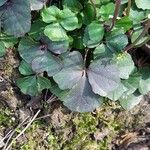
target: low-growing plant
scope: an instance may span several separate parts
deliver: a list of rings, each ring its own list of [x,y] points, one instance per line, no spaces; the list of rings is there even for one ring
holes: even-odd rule
[[[103,99],[108,98],[113,101],[118,101],[123,108],[128,109],[132,108],[141,101],[143,95],[150,91],[150,74],[149,61],[148,63],[149,56],[141,60],[135,54],[138,48],[147,43],[150,39],[149,31],[150,25],[150,4],[149,0],[69,0],[1,0],[0,5],[1,36],[0,37],[0,56],[5,55],[5,48],[17,47],[22,60],[19,67],[19,71],[24,76],[16,81],[18,86],[24,94],[28,94],[32,96],[36,96],[41,93],[44,89],[48,89],[60,99],[63,103],[66,106],[73,111],[84,112],[92,111],[103,104]]]

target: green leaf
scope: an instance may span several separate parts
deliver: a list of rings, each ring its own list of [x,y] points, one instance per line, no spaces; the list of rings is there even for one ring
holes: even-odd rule
[[[6,52],[4,43],[0,41],[0,57],[4,56]]]
[[[81,78],[83,73],[83,59],[81,54],[77,51],[72,51],[74,52],[69,52],[65,54],[63,55],[65,56],[62,56],[63,65],[64,65],[61,71],[58,73],[53,77],[55,81],[59,86],[59,88],[63,90],[72,88]]]
[[[132,36],[131,37],[131,42],[133,43],[140,35],[143,31],[143,30],[142,26],[141,28],[139,28],[133,32]],[[148,36],[144,36],[146,37],[143,37],[134,45],[137,46],[141,44],[148,39]]]
[[[13,48],[15,44],[19,43],[18,42],[18,39],[13,36],[7,35],[1,33],[0,36],[1,41],[3,42],[6,48]]]
[[[51,7],[44,9],[41,14],[42,18],[43,21],[47,23],[57,22],[60,18],[60,16],[59,16],[61,12],[62,11],[55,6],[51,6]]]
[[[139,104],[142,99],[143,96],[138,93],[133,93],[135,94],[127,95],[126,95],[121,98],[120,99],[119,101],[121,106],[125,109],[127,110],[131,110],[132,108],[138,104]]]
[[[148,0],[135,0],[135,2],[138,8],[140,8],[144,10],[146,9],[150,9],[150,1]]]
[[[31,9],[32,10],[38,10],[42,9],[47,0],[30,0],[30,3],[31,7],[30,5]]]
[[[104,44],[99,44],[101,45],[98,45],[95,49],[93,53],[94,55],[94,59],[98,59],[102,57],[112,57],[112,53],[113,54],[108,47]]]
[[[84,74],[80,80],[76,83],[77,84],[73,86],[65,97],[63,97],[64,105],[68,107],[70,110],[80,112],[88,112],[93,111],[93,110],[101,105],[103,101],[101,97],[93,93],[92,90],[91,85],[90,85],[88,80],[85,74]]]
[[[60,15],[61,19],[60,23],[65,30],[69,31],[76,30],[74,29],[78,28],[78,19],[75,13],[74,13],[70,10],[66,8],[67,9],[62,10],[62,13]]]
[[[30,12],[31,12],[30,8],[30,4],[29,0],[12,0],[9,2],[4,4],[0,9],[0,14],[3,14],[0,17],[0,19],[2,22],[4,30],[7,34],[14,35],[15,37],[19,37],[22,36],[30,30],[31,24],[31,16]]]
[[[49,52],[46,52],[46,53],[42,55],[35,58],[32,62],[32,67],[33,71],[35,71],[37,73],[43,73],[45,71],[47,72],[49,76],[53,76],[54,75],[62,69],[62,64],[58,58],[54,56]]]
[[[115,27],[121,29],[119,28],[123,28],[125,32],[129,30],[131,27],[132,29],[133,22],[132,24],[132,20],[130,20],[130,18],[126,16],[124,17],[123,17],[120,19],[116,21]]]
[[[37,82],[36,81],[36,76],[26,76],[28,77],[21,78],[17,80],[17,85],[21,90],[24,94],[28,94],[29,95],[34,96],[38,94]]]
[[[37,87],[39,92],[40,92],[45,89],[50,89],[51,88],[51,84],[50,80],[44,77],[40,76],[38,76],[37,79]]]
[[[100,42],[103,38],[104,34],[104,28],[99,22],[95,21],[94,21],[86,27],[85,30],[83,41],[86,46],[90,48],[96,47]]]
[[[150,68],[143,68],[140,70],[141,76],[139,83],[139,89],[140,93],[144,95],[145,94],[147,94],[150,90]]]
[[[26,38],[22,38],[19,44],[18,50],[20,55],[26,62],[31,64],[31,63],[35,57],[36,58],[38,56],[40,56],[44,54],[46,52],[44,51],[43,51],[40,43],[34,41],[29,38],[25,37]]]
[[[29,64],[23,60],[22,60],[19,67],[19,70],[22,75],[30,75],[34,74],[34,73],[30,64]]]
[[[100,15],[103,20],[107,20],[112,16],[113,16],[115,8],[115,7],[114,3],[109,3],[105,5],[102,5],[99,11]]]
[[[139,87],[139,83],[140,77],[135,75],[131,75],[128,79],[124,80],[122,80],[123,85],[127,88],[126,92],[123,94],[128,95],[133,94],[138,88]]]
[[[43,36],[45,37],[43,37],[39,40],[41,41],[46,44],[47,44],[48,50],[56,54],[60,54],[66,52],[69,48],[69,40],[61,41],[52,41],[47,37]]]
[[[120,30],[118,31],[119,30],[115,30],[110,33],[106,35],[106,43],[109,49],[110,49],[115,52],[120,51],[121,51],[125,48],[128,43],[128,39],[126,35]]]
[[[120,78],[124,79],[128,79],[130,74],[131,74],[135,67],[134,63],[132,59],[131,55],[125,52],[123,53],[121,53],[115,56],[114,61],[116,62],[116,66],[117,65],[120,72],[119,74]]]
[[[31,27],[30,32],[28,34],[30,37],[36,40],[38,40],[43,36],[43,32],[47,24],[41,21],[41,20],[37,20],[34,22],[33,23]]]
[[[89,35],[90,39],[94,41],[99,41],[99,43],[102,39],[104,35],[104,27],[98,22],[97,21],[93,21],[88,27]]]
[[[102,58],[104,59],[99,59],[92,62],[89,67],[88,72],[87,71],[88,75],[89,81],[91,85],[94,92],[94,93],[98,94],[102,96],[107,96],[108,93],[114,90],[119,86],[120,80],[119,76],[119,72],[116,65],[113,64],[109,58]]]
[[[96,0],[99,1],[100,5],[103,5],[108,3],[112,0]]]
[[[93,48],[99,45],[99,42],[91,40],[89,36],[88,28],[86,27],[84,31],[83,43],[85,47],[92,48]]]
[[[55,41],[61,41],[68,40],[68,37],[65,30],[57,23],[53,24],[51,24],[45,27],[44,34],[48,37],[49,37],[50,40]]]
[[[127,89],[120,81],[119,87],[118,85],[118,89],[117,87],[114,91],[109,92],[106,97],[107,97],[112,100],[115,101],[117,101],[123,94]]]
[[[91,23],[93,20],[94,22],[94,20],[96,16],[95,12],[96,14],[95,9],[92,4],[88,3],[85,5],[85,7],[83,11],[83,21],[85,25],[87,25]]]
[[[63,4],[65,7],[66,8],[67,7],[73,11],[74,12],[79,12],[83,7],[79,1],[77,0],[70,0],[72,1],[68,0],[64,0],[63,3]]]
[[[57,84],[54,82],[50,83],[52,84],[50,88],[50,90],[53,94],[59,98],[59,100],[63,101],[62,100],[66,97],[67,94],[68,96],[68,91],[70,90],[61,90],[58,85],[59,84]]]
[[[128,3],[128,0],[121,0],[121,4],[125,4]]]
[[[129,17],[133,22],[133,24],[134,26],[139,24],[140,25],[141,20],[143,20],[146,16],[145,17],[145,12],[140,9],[138,9],[135,7],[131,7]]]
[[[26,76],[28,77],[21,78],[17,80],[17,85],[25,95],[26,94],[33,96],[37,96],[41,91],[45,89],[49,89],[51,87],[51,83],[50,82],[47,78],[38,76]]]
[[[7,1],[8,0],[1,0],[0,2],[0,6],[4,5]]]
[[[78,35],[73,35],[73,48],[82,50],[83,49],[84,49],[83,41],[83,37],[82,36],[77,34]]]

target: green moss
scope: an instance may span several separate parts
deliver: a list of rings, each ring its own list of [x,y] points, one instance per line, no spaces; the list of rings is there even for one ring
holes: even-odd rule
[[[28,149],[33,150],[37,149],[64,150],[109,150],[109,147],[112,141],[116,136],[124,127],[124,118],[119,119],[121,118],[118,117],[116,109],[118,109],[118,106],[107,104],[106,106],[92,113],[74,114],[75,115],[70,114],[66,114],[61,118],[59,119],[64,119],[66,115],[71,117],[66,122],[62,121],[61,120],[62,125],[56,126],[56,124],[52,124],[51,122],[48,124],[42,120],[35,121],[25,133],[25,135],[27,139],[22,143],[19,141],[16,142],[13,147],[15,149],[27,150]],[[98,132],[98,133],[103,134],[105,133],[105,130],[107,130],[107,134],[103,137],[100,139],[94,139],[94,135]],[[60,112],[63,113],[63,111]]]
[[[12,126],[15,120],[14,119],[16,118],[13,118],[11,110],[2,106],[1,104],[0,107],[0,125],[1,129],[3,127],[8,127]]]

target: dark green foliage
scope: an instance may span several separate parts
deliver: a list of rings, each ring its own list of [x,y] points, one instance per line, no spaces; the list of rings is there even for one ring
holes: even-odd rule
[[[150,70],[148,66],[144,65],[137,65],[132,58],[132,53],[128,50],[141,46],[150,39],[145,27],[142,23],[145,21],[150,22],[148,17],[150,12],[149,0],[136,0],[129,6],[127,0],[121,1],[120,11],[117,15],[117,19],[113,15],[117,5],[115,4],[114,0],[64,0],[61,2],[50,3],[46,0],[1,0],[0,5],[0,25],[1,29],[0,40],[0,57],[5,56],[5,48],[16,47],[18,46],[18,51],[23,60],[20,62],[19,70],[23,77],[17,80],[17,84],[23,93],[33,96],[37,95],[45,89],[49,89],[53,93],[70,109],[73,111],[85,112],[92,111],[96,108],[102,105],[104,96],[114,101],[118,100],[122,107],[126,109],[130,109],[140,102],[142,95],[150,91]],[[145,30],[145,34],[137,41],[136,40]],[[128,49],[128,44],[132,47]]]
[[[0,10],[1,18],[2,26],[5,32],[8,34],[14,35],[16,37],[22,36],[27,32],[30,30],[31,24],[31,17],[30,4],[29,0],[24,1],[22,0],[9,0],[1,6]]]

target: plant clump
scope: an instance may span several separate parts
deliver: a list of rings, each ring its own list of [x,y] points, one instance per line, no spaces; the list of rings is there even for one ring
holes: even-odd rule
[[[102,106],[104,99],[108,98],[113,101],[118,101],[121,106],[125,109],[131,109],[141,101],[143,95],[144,95],[150,91],[150,77],[149,58],[148,54],[144,57],[140,58],[135,55],[135,51],[150,40],[149,32],[150,24],[149,14],[150,12],[150,4],[148,0],[137,0],[133,1],[129,0],[117,0],[115,3],[114,0],[65,0],[61,1],[35,0],[9,0],[11,1],[3,0],[0,3],[0,19],[1,23],[0,44],[0,57],[4,56],[6,52],[5,48],[16,47],[21,58],[21,62],[19,68],[22,77],[15,82],[23,93],[32,96],[36,96],[40,94],[46,89],[58,97],[70,110],[80,112],[90,112],[94,110],[98,107]]]

